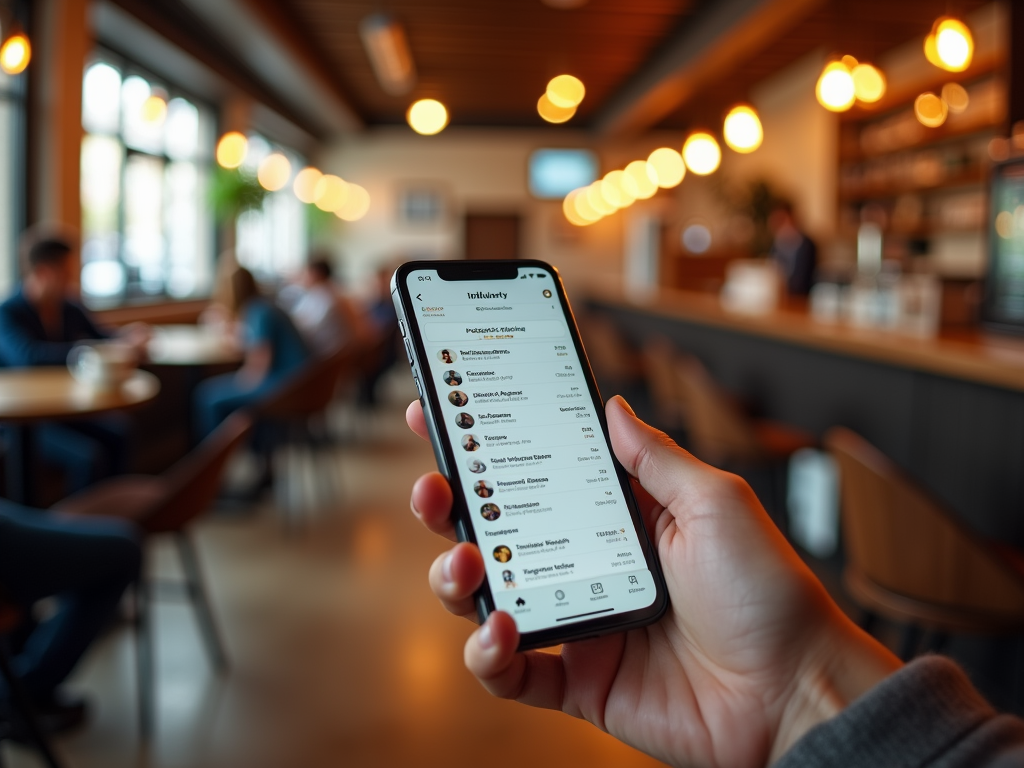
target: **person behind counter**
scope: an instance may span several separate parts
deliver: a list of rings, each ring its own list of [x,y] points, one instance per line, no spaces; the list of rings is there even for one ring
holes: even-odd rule
[[[779,201],[768,218],[768,225],[773,237],[770,255],[777,263],[785,280],[787,291],[790,295],[807,295],[812,287],[817,260],[817,246],[798,226],[793,206],[785,201]]]
[[[71,239],[53,229],[28,230],[21,239],[21,255],[24,278],[18,290],[0,306],[0,363],[9,367],[64,366],[71,348],[84,341],[107,339],[115,335],[141,356],[149,337],[149,328],[142,324],[131,324],[115,334],[101,327],[84,307],[71,297],[76,262]],[[123,414],[109,414],[94,419],[44,423],[37,432],[38,449],[42,459],[61,467],[69,491],[76,491],[103,477],[126,471],[129,452],[130,420]]]

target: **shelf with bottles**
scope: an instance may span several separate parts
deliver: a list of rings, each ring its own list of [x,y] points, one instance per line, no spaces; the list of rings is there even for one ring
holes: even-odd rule
[[[987,220],[987,197],[984,187],[975,182],[971,185],[947,185],[931,188],[927,192],[917,191],[865,200],[853,199],[846,201],[840,208],[840,231],[853,236],[860,224],[866,221],[878,224],[886,235],[895,235],[910,239],[927,239],[945,234],[976,233],[985,229]]]

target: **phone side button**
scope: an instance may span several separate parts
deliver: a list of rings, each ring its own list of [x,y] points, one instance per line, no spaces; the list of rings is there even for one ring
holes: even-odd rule
[[[413,362],[413,354],[410,342],[407,339],[405,342],[405,346],[407,353],[407,357],[411,365]]]
[[[406,339],[407,333],[404,321],[405,320],[399,319],[399,326],[402,337]]]
[[[422,400],[423,398],[423,393],[418,377],[413,377],[419,398]]]

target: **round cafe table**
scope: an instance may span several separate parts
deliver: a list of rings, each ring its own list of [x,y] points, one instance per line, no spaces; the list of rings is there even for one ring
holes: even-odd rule
[[[0,369],[0,422],[6,426],[10,438],[6,458],[8,491],[11,500],[28,505],[33,499],[32,478],[32,425],[47,420],[68,420],[136,407],[154,399],[160,390],[159,382],[154,374],[136,370],[121,386],[108,390],[98,390],[76,381],[65,367],[38,367],[34,368]]]
[[[243,361],[243,352],[228,335],[208,327],[196,325],[161,325],[152,327],[152,336],[147,347],[147,363],[156,366],[185,366],[204,367],[237,366]]]

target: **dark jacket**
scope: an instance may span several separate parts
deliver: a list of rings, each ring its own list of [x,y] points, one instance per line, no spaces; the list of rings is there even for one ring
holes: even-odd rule
[[[49,335],[34,307],[20,290],[0,305],[0,363],[6,366],[17,367],[52,365],[64,365],[71,349],[75,344],[84,340],[106,338],[110,335],[94,323],[85,309],[77,303],[67,300],[63,303],[61,328],[53,336]]]

